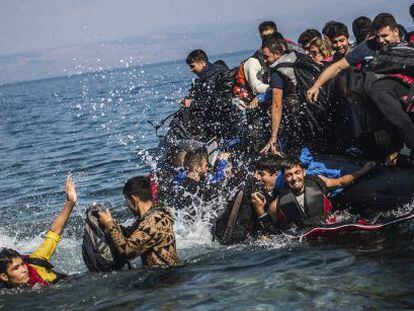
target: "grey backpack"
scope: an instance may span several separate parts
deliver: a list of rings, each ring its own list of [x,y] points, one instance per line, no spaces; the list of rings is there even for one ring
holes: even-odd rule
[[[101,228],[98,222],[97,212],[102,208],[97,204],[93,204],[87,211],[83,238],[82,251],[83,260],[89,271],[96,272],[107,272],[122,269],[126,264],[130,267],[129,261],[123,255],[119,254],[115,248],[109,240],[107,240],[105,232]]]

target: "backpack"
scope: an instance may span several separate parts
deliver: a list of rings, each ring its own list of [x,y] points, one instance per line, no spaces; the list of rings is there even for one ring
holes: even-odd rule
[[[243,242],[255,232],[256,220],[256,214],[251,205],[246,193],[242,190],[239,190],[231,200],[223,213],[217,219],[212,231],[214,238],[218,240],[220,244],[229,245]]]
[[[378,51],[370,63],[370,71],[371,71],[377,74],[385,74],[402,73],[402,72],[413,75],[414,73],[414,48],[408,45],[402,44],[396,45],[389,45],[385,46]]]
[[[282,68],[292,68],[297,82],[296,87],[296,93],[301,105],[301,109],[306,114],[305,118],[308,125],[311,137],[325,137],[324,129],[327,129],[330,121],[331,105],[333,94],[331,85],[328,85],[324,88],[320,90],[319,96],[317,102],[309,103],[306,97],[307,90],[312,87],[314,83],[325,68],[325,66],[317,63],[308,55],[294,51],[297,59],[293,62],[287,62],[281,63],[272,68],[272,72]]]
[[[83,238],[82,251],[83,260],[90,272],[108,272],[122,269],[126,264],[130,267],[129,261],[122,255],[118,253],[114,246],[108,240],[104,232],[101,228],[98,222],[97,212],[99,212],[100,206],[94,203],[86,212],[86,218]]]

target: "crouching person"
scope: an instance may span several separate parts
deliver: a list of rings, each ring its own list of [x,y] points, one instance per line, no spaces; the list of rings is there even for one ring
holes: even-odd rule
[[[53,270],[53,266],[49,261],[53,255],[60,240],[61,235],[76,202],[77,198],[76,189],[69,175],[66,180],[66,202],[61,212],[51,225],[47,233],[41,246],[29,255],[22,255],[15,250],[3,247],[0,251],[0,274],[1,286],[6,288],[19,287],[32,287],[37,284],[41,286],[48,286],[67,276]]]
[[[140,256],[144,266],[160,267],[169,266],[176,266],[182,264],[177,253],[175,236],[173,230],[173,220],[171,215],[167,209],[161,204],[157,203],[152,190],[150,181],[145,176],[140,176],[129,179],[124,186],[123,191],[127,205],[134,214],[140,218],[129,228],[130,235],[126,236],[120,225],[113,219],[109,211],[99,212],[99,222],[105,229],[107,236],[113,243],[119,253],[130,259]]]

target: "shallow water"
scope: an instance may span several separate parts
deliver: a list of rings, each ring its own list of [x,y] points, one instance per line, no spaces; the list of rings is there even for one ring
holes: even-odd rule
[[[0,156],[2,160],[0,174],[0,246],[14,247],[23,253],[30,252],[41,243],[43,234],[64,203],[64,176],[71,171],[77,182],[79,200],[52,262],[63,271],[75,275],[68,280],[46,289],[15,291],[0,294],[0,309],[65,310],[93,309],[110,310],[158,309],[167,310],[208,310],[231,309],[243,310],[304,309],[390,309],[414,308],[414,284],[411,279],[414,275],[413,224],[406,224],[377,233],[349,234],[333,240],[302,243],[285,237],[264,241],[257,245],[225,247],[212,242],[208,227],[200,220],[191,226],[178,218],[175,227],[180,254],[187,263],[184,267],[169,271],[155,271],[143,269],[138,259],[133,270],[107,274],[92,274],[87,272],[81,258],[81,242],[84,212],[92,202],[104,203],[112,208],[116,217],[131,222],[131,217],[123,204],[122,187],[127,178],[144,173],[154,164],[154,154],[158,140],[147,120],[158,121],[178,108],[177,101],[184,96],[191,77],[183,61],[165,64],[124,69],[109,72],[23,83],[0,87]],[[223,57],[233,67],[248,54],[240,53]]]

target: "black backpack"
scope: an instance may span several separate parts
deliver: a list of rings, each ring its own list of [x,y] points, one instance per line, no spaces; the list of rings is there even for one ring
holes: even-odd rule
[[[389,45],[385,46],[378,51],[370,63],[369,71],[379,74],[408,73],[406,74],[410,75],[414,75],[414,48],[408,45],[402,44],[396,45]]]
[[[217,239],[220,244],[229,245],[244,242],[249,237],[254,236],[256,225],[256,214],[251,205],[246,193],[242,190],[239,190],[231,200],[223,213],[217,219],[212,231],[214,238]]]
[[[302,127],[306,128],[311,138],[317,138],[316,145],[320,145],[318,142],[321,138],[327,135],[326,131],[330,126],[332,115],[332,111],[333,93],[332,84],[328,84],[320,90],[319,96],[317,102],[309,103],[306,97],[307,90],[312,87],[314,83],[325,68],[325,66],[317,63],[308,55],[299,52],[295,52],[297,58],[293,63],[287,62],[279,64],[272,68],[272,72],[282,68],[292,68],[297,82],[296,89],[296,93],[300,102],[301,108],[304,114],[300,117],[302,123],[305,122]],[[312,146],[311,142],[308,143]]]
[[[97,213],[100,209],[100,205],[94,204],[87,211],[83,238],[82,251],[83,260],[89,271],[96,272],[108,272],[122,269],[127,263],[129,267],[129,261],[122,255],[117,252],[115,248],[107,239],[105,233],[101,228],[98,222]]]

